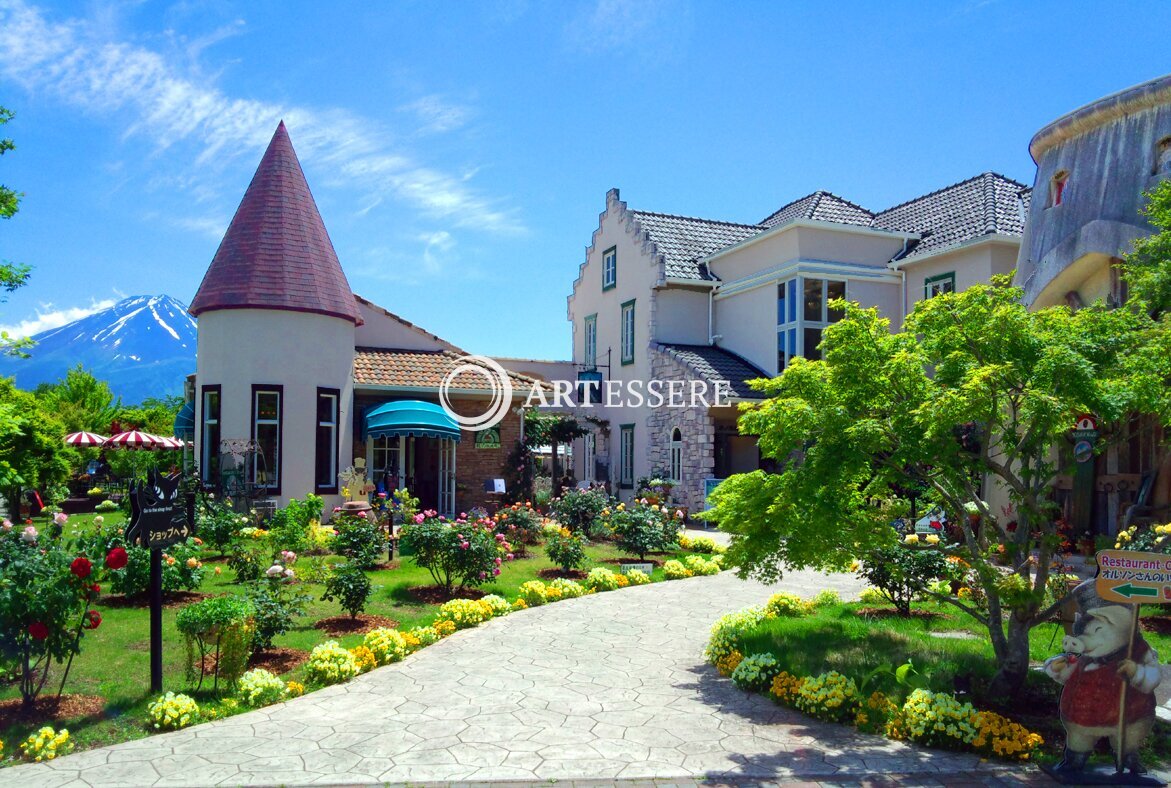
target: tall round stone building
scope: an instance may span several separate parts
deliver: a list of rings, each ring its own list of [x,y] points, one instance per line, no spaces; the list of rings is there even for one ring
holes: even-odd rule
[[[191,304],[190,313],[198,318],[198,354],[196,380],[196,454],[204,481],[231,490],[233,480],[256,485],[281,505],[312,492],[324,496],[330,506],[337,501],[339,463],[352,454],[351,413],[356,326],[362,323],[359,309],[318,211],[282,121],[274,135]]]

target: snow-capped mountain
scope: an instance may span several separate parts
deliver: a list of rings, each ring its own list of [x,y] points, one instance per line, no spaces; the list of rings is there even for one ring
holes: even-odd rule
[[[0,374],[14,376],[19,387],[30,390],[43,382],[55,382],[79,363],[98,378],[107,381],[115,395],[127,404],[137,404],[146,398],[182,394],[185,377],[196,370],[196,321],[188,314],[186,305],[168,295],[129,297],[110,307],[58,328],[34,335],[36,345],[28,351],[28,359],[0,358]]]

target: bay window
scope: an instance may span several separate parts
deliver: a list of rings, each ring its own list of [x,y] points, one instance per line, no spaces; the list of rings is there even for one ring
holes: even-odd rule
[[[799,356],[813,360],[822,358],[819,348],[824,328],[844,318],[844,310],[830,308],[829,302],[846,296],[845,281],[806,277],[796,277],[778,284],[777,304],[778,336],[777,354],[778,362],[778,373],[786,368],[793,358]]]

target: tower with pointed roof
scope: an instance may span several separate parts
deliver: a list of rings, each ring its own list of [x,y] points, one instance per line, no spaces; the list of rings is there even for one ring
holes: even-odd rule
[[[350,410],[352,401],[355,328],[363,322],[358,305],[343,271],[282,120],[274,134],[189,308],[198,321],[196,444],[201,473],[208,484],[241,482],[260,486],[281,505],[311,493],[331,498],[339,493],[338,471],[351,452]],[[244,464],[231,451],[252,440],[256,450]]]

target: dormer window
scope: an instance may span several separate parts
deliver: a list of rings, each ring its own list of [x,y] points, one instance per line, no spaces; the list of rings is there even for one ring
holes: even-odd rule
[[[1054,207],[1063,203],[1064,194],[1068,183],[1069,171],[1062,170],[1053,176],[1050,185],[1050,194],[1049,207]]]

